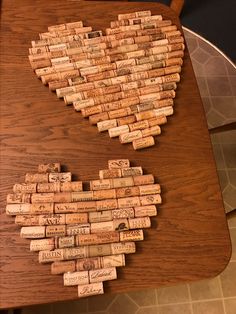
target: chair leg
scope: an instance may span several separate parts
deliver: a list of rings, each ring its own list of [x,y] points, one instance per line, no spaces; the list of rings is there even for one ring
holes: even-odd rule
[[[184,0],[171,0],[171,2],[170,7],[175,11],[178,16],[180,15],[184,4]]]

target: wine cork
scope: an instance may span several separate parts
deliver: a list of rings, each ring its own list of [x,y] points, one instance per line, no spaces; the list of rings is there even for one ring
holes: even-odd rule
[[[7,204],[6,209],[6,214],[8,215],[29,214],[32,212],[30,210],[31,204]]]
[[[63,249],[58,249],[51,251],[45,250],[47,251],[40,251],[39,254],[39,263],[47,263],[56,261],[60,261],[63,260],[64,256],[63,255]]]
[[[27,173],[25,176],[25,182],[28,183],[39,183],[48,182],[48,177],[49,177],[48,173]]]
[[[131,176],[142,175],[143,173],[142,167],[130,167],[128,168],[122,168],[121,170],[123,178],[124,177]]]
[[[117,120],[115,119],[111,119],[113,120],[108,120],[99,122],[97,123],[98,131],[101,132],[106,131],[112,128],[115,128],[117,125]]]
[[[131,132],[144,129],[149,127],[148,120],[144,120],[142,121],[136,122],[132,124],[129,124],[129,128]]]
[[[118,208],[118,204],[117,199],[108,199],[106,200],[97,201],[96,203],[96,207],[97,211],[104,211],[109,210],[116,209]]]
[[[35,183],[22,183],[18,184],[14,184],[13,188],[13,192],[16,193],[34,193],[36,192],[36,188],[37,184]]]
[[[48,238],[46,239],[41,239],[31,240],[30,243],[30,251],[40,251],[49,250],[49,251],[54,249],[55,247],[54,238]]]
[[[129,116],[128,116],[116,119],[118,127],[119,126],[124,125],[128,124],[126,125],[131,125],[129,124],[136,122],[136,118],[135,115],[131,115]]]
[[[120,198],[134,196],[139,196],[140,194],[140,192],[139,187],[135,186],[131,186],[133,187],[128,187],[120,188],[116,189],[116,194],[117,198]]]
[[[109,190],[103,190],[93,191],[93,199],[96,200],[114,199],[116,198],[116,193],[115,189],[111,189]]]
[[[113,186],[113,188],[127,187],[134,186],[134,182],[133,177],[126,177],[124,178],[115,178],[111,179]]]
[[[127,125],[123,125],[121,126],[109,129],[108,131],[109,133],[109,135],[112,139],[112,137],[116,137],[122,134],[129,132],[129,127]]]
[[[142,130],[141,129],[142,137],[155,136],[161,134],[161,128],[157,125],[155,126],[153,126],[153,127]]]
[[[45,236],[45,226],[36,226],[32,227],[22,227],[20,232],[20,236],[23,238],[44,238]]]
[[[89,215],[89,220],[90,224],[92,222],[96,222],[111,221],[112,219],[112,214],[111,210],[103,210],[105,211],[95,212],[90,212]]]
[[[102,105],[97,105],[95,106],[90,107],[86,108],[82,108],[81,111],[81,113],[83,117],[87,117],[95,114],[101,113],[103,112],[103,108]]]
[[[113,229],[120,232],[120,231],[124,230],[128,230],[129,228],[127,219],[119,218],[121,219],[114,219],[113,222]]]
[[[51,265],[51,274],[55,275],[60,274],[66,273],[68,272],[72,272],[76,271],[76,261],[56,261],[58,262],[53,262]]]
[[[66,203],[61,203],[55,204],[55,213],[70,213],[83,212],[96,211],[96,202],[94,201],[87,201],[89,202],[84,202]]]
[[[72,177],[71,172],[64,172],[59,173],[49,173],[49,182],[70,182],[72,178],[70,177]]]
[[[101,282],[97,282],[99,283],[93,283],[91,284],[78,286],[78,296],[79,298],[91,296],[95,295],[99,295],[104,293],[103,287],[103,283]]]
[[[154,184],[154,176],[151,174],[146,174],[148,175],[135,176],[133,177],[134,185],[137,186],[152,184]]]
[[[154,112],[155,116],[163,115],[163,114],[167,116],[172,115],[174,111],[172,106],[166,106],[168,107],[158,108],[160,109],[155,109]]]
[[[146,205],[159,204],[162,202],[160,194],[155,194],[151,195],[141,196],[139,197],[140,201],[140,202],[142,206]]]
[[[63,259],[66,260],[70,260],[83,258],[87,258],[88,256],[88,250],[86,246],[81,246],[83,247],[66,248],[62,249],[63,251]]]
[[[54,201],[54,197],[55,193],[33,193],[31,196],[31,202],[34,203],[53,203]]]
[[[137,217],[156,216],[157,214],[157,210],[155,205],[146,205],[148,206],[143,206],[135,207],[134,210],[135,217]]]
[[[149,185],[145,185],[139,186],[140,195],[156,194],[160,194],[161,190],[161,189],[159,184],[151,184]]]
[[[43,193],[48,192],[46,193],[55,192],[60,192],[60,183],[58,182],[55,182],[51,183],[38,183],[37,186],[37,192],[39,193]]]
[[[100,170],[99,173],[99,178],[101,179],[114,178],[121,177],[122,175],[121,169],[117,169],[119,168],[115,169],[110,169]]]
[[[68,85],[68,80],[66,79],[58,81],[53,81],[48,83],[48,86],[51,91],[54,91],[59,88],[67,87]]]
[[[139,197],[128,197],[124,198],[118,199],[118,208],[124,208],[131,207],[140,206],[141,203],[140,202]]]
[[[69,236],[80,234],[89,234],[90,232],[90,224],[79,224],[77,225],[67,225],[66,228],[66,235]]]
[[[90,270],[102,268],[101,261],[102,257],[88,257],[90,258],[78,259],[76,262],[76,270],[79,271]]]
[[[157,125],[161,125],[167,123],[167,119],[165,115],[160,115],[158,116],[147,120],[149,125],[149,127],[151,127]]]
[[[104,222],[99,222],[91,223],[91,233],[92,233],[109,232],[114,231],[114,225],[113,221],[108,221]]]
[[[101,257],[101,264],[102,268],[119,267],[125,266],[125,255],[123,254],[119,254],[115,255],[105,256]]]
[[[21,194],[23,193],[17,193],[13,194],[8,194],[7,197],[7,203],[10,204],[18,204],[29,203],[31,202],[32,194],[25,193]]]
[[[88,251],[88,255],[89,257],[102,256],[110,255],[112,254],[111,249],[111,244],[101,244],[99,245],[91,245],[87,247]]]
[[[93,194],[93,192],[91,191],[83,191],[79,192],[71,192],[71,201],[73,202],[88,201],[92,201],[94,199]]]
[[[15,218],[15,224],[22,226],[35,226],[40,225],[39,220],[39,216],[25,215],[17,215]]]
[[[128,159],[118,159],[116,160],[108,160],[108,168],[111,169],[115,169],[126,168],[130,167],[130,163]]]
[[[124,231],[120,232],[120,241],[124,242],[127,241],[140,241],[144,240],[143,230],[139,229],[140,230],[132,230]]]
[[[95,270],[90,270],[89,273],[89,279],[90,283],[95,283],[100,282],[117,279],[116,267],[110,267],[110,268],[106,268]]]
[[[151,136],[147,137],[146,137],[134,140],[133,143],[133,147],[136,151],[137,150],[149,147],[156,145],[155,144],[154,138]]]
[[[120,242],[116,243],[112,243],[110,244],[111,246],[112,254],[130,254],[135,253],[136,249],[135,244],[135,242]]]
[[[111,179],[104,179],[100,180],[94,180],[90,181],[90,188],[92,191],[103,190],[109,189],[113,188],[113,183]]]
[[[133,142],[136,139],[138,139],[142,137],[142,132],[139,130],[131,132],[130,132],[123,134],[122,133],[119,137],[119,139],[122,144],[127,143]]]
[[[90,124],[96,124],[101,121],[104,121],[110,119],[110,118],[107,112],[101,112],[103,113],[92,115],[94,116],[90,116],[89,119]]]
[[[129,224],[129,228],[132,229],[137,229],[150,228],[151,226],[151,221],[149,217],[140,217],[138,218],[132,218],[128,219]]]
[[[64,225],[51,225],[53,226],[48,225],[47,227],[46,225],[46,237],[52,237],[59,236],[57,237],[65,236],[66,234],[66,226]]]
[[[77,245],[88,245],[103,244],[108,243],[119,242],[119,233],[114,231],[110,231],[112,232],[105,232],[86,235],[78,235],[77,238]]]
[[[118,209],[112,210],[112,218],[115,219],[130,218],[134,218],[134,209],[132,208],[121,208],[123,209]]]
[[[73,236],[67,236],[63,237],[60,237],[55,240],[56,242],[56,247],[59,248],[63,248],[74,247],[76,245],[75,241],[75,237]]]
[[[81,111],[81,109],[89,107],[96,105],[95,104],[93,99],[85,99],[83,100],[74,101],[73,103],[73,106],[76,111]]]
[[[36,204],[31,204],[30,207],[30,213],[33,214],[37,215],[38,214],[52,214],[54,211],[54,203],[40,203]]]
[[[63,278],[63,280],[64,286],[68,286],[81,285],[89,284],[89,278],[88,271],[78,271],[80,272],[64,273]]]
[[[83,224],[88,222],[88,214],[86,213],[67,213],[69,214],[65,214],[65,224]]]
[[[60,182],[60,191],[63,192],[78,192],[83,190],[83,185],[82,181],[75,181],[71,182]]]
[[[153,101],[153,105],[155,109],[158,109],[164,107],[173,106],[174,104],[174,103],[172,98],[165,98],[167,99],[157,100]]]

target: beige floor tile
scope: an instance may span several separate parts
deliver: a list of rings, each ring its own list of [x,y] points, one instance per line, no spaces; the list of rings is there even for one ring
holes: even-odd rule
[[[221,189],[222,192],[226,187],[228,184],[229,183],[227,174],[226,170],[219,170],[217,171],[220,183]]]
[[[225,59],[225,64],[229,75],[234,76],[232,75],[236,76],[236,70],[235,66],[234,68],[232,64]]]
[[[178,303],[187,302],[189,301],[189,296],[188,289],[187,285],[178,285],[178,286],[163,288],[157,290],[157,294],[158,304]]]
[[[236,286],[235,282],[236,274],[236,262],[230,262],[226,268],[222,273],[220,276],[221,280],[223,293],[224,297],[232,297],[236,296]]]
[[[111,303],[114,299],[117,296],[114,294],[105,294],[107,293],[103,294],[105,295],[95,296],[88,298],[88,311],[92,312],[93,311],[102,311],[106,310]]]
[[[63,302],[55,303],[52,306],[52,314],[66,314],[64,313],[74,314],[87,313],[87,299],[79,299],[81,300]]]
[[[229,179],[230,183],[235,186],[236,186],[236,167],[235,169],[231,169],[228,171]]]
[[[236,298],[231,298],[233,299],[226,299],[224,300],[225,306],[225,308],[226,314],[235,314],[236,312]]]
[[[143,307],[138,310],[136,314],[158,314],[160,313],[157,306],[153,306],[151,307]]]
[[[236,197],[235,199],[236,192],[236,188],[233,186],[229,184],[225,189],[223,192],[223,198],[225,202],[231,206],[231,208],[236,208]]]
[[[186,38],[187,46],[190,52],[193,53],[195,49],[199,48],[198,47],[198,45],[197,38],[195,38],[189,37],[191,38]]]
[[[224,158],[225,158],[226,167],[231,168],[235,168],[236,166],[236,144],[221,144],[223,149]]]
[[[192,58],[191,59],[194,71],[196,77],[204,77],[205,75],[205,70],[204,65],[201,64]]]
[[[189,304],[173,304],[175,305],[171,305],[159,306],[158,309],[159,310],[158,314],[192,314],[191,309],[191,305]],[[205,313],[203,314],[207,314],[209,313]]]
[[[229,76],[229,79],[232,90],[234,96],[236,96],[236,76]]]
[[[232,246],[232,253],[231,260],[236,261],[236,228],[232,229],[230,229],[230,234]],[[235,279],[235,285],[236,283],[236,277]]]
[[[229,228],[235,228],[236,226],[236,215],[234,215],[234,216],[229,218],[228,221]]]
[[[226,122],[224,117],[213,108],[207,113],[207,120],[209,130],[210,128],[214,128],[222,125]]]
[[[50,314],[54,313],[51,310],[51,304],[48,304],[44,305],[37,305],[33,306],[25,307],[21,309],[21,314]]]
[[[189,284],[190,290],[190,292],[192,300],[200,300],[209,299],[220,298],[221,296],[221,291],[219,279],[218,277],[215,278],[206,280],[193,283]]]
[[[206,51],[200,48],[197,48],[192,54],[191,52],[191,57],[195,60],[201,64],[206,64],[206,62],[210,59],[210,55],[209,54],[205,52]]]
[[[225,97],[217,96],[215,97],[211,97],[212,105],[215,111],[222,115],[225,119],[231,119],[231,118],[236,120],[236,108],[235,97],[231,96]],[[222,131],[221,133],[223,133]]]
[[[232,131],[219,132],[218,134],[219,142],[223,144],[235,144],[236,142],[236,130],[232,130]]]
[[[203,106],[204,106],[205,113],[208,113],[211,109],[212,106],[211,101],[209,97],[202,97]]]
[[[228,77],[227,76],[223,76],[217,77],[213,76],[211,77],[207,77],[207,81],[210,95],[213,96],[232,96],[232,91],[230,86]]]
[[[197,77],[197,81],[198,87],[202,98],[203,97],[209,97],[209,94],[207,85],[205,77],[199,76]]]
[[[225,170],[225,163],[223,157],[221,146],[221,144],[213,144],[212,146],[215,160],[216,162],[216,166],[218,170]]]
[[[141,291],[137,291],[129,292],[128,294],[132,300],[133,300],[140,306],[147,306],[156,305],[157,302],[156,297],[156,290],[154,289],[149,289]]]
[[[223,302],[220,300],[216,300],[218,301],[211,301],[199,302],[193,303],[193,313],[196,314],[223,314],[224,312],[223,306]]]
[[[198,39],[198,43],[200,48],[201,48],[206,52],[212,56],[216,56],[220,57],[224,59],[220,53],[213,47],[203,40],[199,38]]]
[[[221,56],[214,56],[216,57],[212,57],[206,62],[205,66],[205,70],[207,74],[207,76],[214,76],[227,75],[227,70],[225,65],[224,58]]]
[[[135,314],[138,308],[138,307],[129,297],[124,294],[119,294],[116,299],[109,308],[107,312],[110,314],[118,314],[122,313],[129,314]]]

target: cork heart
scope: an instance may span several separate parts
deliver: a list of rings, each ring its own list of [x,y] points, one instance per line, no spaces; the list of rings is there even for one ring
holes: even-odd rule
[[[161,203],[160,184],[155,184],[153,175],[149,174],[144,175],[141,167],[130,167],[130,162],[126,159],[108,161],[108,169],[99,171],[99,179],[89,181],[90,190],[83,190],[83,181],[71,181],[72,176],[70,172],[60,172],[60,163],[40,164],[38,168],[38,173],[26,173],[25,182],[13,185],[13,194],[8,194],[7,199],[6,213],[15,217],[15,223],[21,227],[20,234],[22,238],[30,239],[30,251],[39,253],[39,263],[51,263],[51,274],[63,274],[63,281],[65,286],[78,286],[78,297],[84,297],[104,293],[103,286],[104,281],[117,279],[116,267],[125,266],[125,254],[135,253],[135,242],[144,240],[143,228],[151,227],[150,216],[156,216],[157,212],[156,205]]]
[[[110,137],[119,137],[121,143],[132,143],[134,149],[140,149],[154,145],[154,136],[161,134],[160,125],[167,122],[167,116],[172,115],[175,93],[180,77],[184,47],[182,34],[171,21],[163,19],[161,15],[151,15],[150,10],[125,14],[118,14],[118,21],[112,21],[110,27],[106,29],[105,36],[100,30],[92,31],[92,27],[84,27],[82,21],[48,27],[48,32],[39,34],[40,40],[32,41],[29,58],[32,68],[44,84],[48,84],[50,90],[55,91],[59,98],[63,98],[67,105],[73,104],[74,109],[81,112],[84,117],[89,118],[89,122],[93,125],[97,125],[99,132],[108,131]]]

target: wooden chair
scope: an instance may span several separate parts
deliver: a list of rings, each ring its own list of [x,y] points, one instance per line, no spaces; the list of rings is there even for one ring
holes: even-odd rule
[[[170,3],[170,8],[173,9],[178,16],[180,15],[184,4],[184,0],[171,0]],[[128,0],[117,0],[120,1],[130,1]],[[89,0],[84,0],[87,1],[91,1]],[[103,1],[105,0],[101,0]]]

